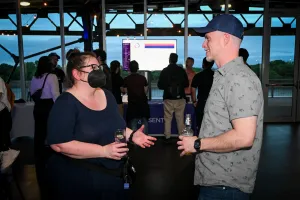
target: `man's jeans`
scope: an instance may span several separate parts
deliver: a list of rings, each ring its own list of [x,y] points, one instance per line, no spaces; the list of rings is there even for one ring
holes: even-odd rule
[[[206,187],[202,186],[200,188],[200,192],[198,200],[248,200],[250,199],[250,195],[247,193],[245,193],[235,188],[220,186],[210,186]]]
[[[136,119],[132,119],[130,122],[130,127],[132,130],[136,130],[140,128],[143,124],[144,126],[144,131],[142,131],[146,134],[148,134],[148,120],[145,118],[134,118]]]

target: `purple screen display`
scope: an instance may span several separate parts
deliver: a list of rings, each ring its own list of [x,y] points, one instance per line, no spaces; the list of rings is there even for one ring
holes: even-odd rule
[[[130,43],[124,43],[122,44],[123,60],[122,58],[123,62],[123,70],[129,71],[127,70],[129,70],[130,56]]]

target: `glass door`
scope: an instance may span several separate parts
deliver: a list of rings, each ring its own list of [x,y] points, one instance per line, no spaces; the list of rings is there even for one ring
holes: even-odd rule
[[[299,70],[298,62],[299,56],[298,40],[297,31],[300,27],[297,27],[297,17],[277,17],[271,16],[270,55],[268,69],[268,81],[266,85],[267,93],[265,93],[266,106],[265,111],[265,121],[270,122],[292,122],[297,120],[297,108],[299,84],[299,78],[298,74]]]

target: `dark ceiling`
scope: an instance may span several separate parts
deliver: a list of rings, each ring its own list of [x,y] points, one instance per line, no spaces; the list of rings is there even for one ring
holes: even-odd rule
[[[32,4],[28,7],[22,7],[22,13],[26,13],[31,12],[38,9],[45,9],[49,12],[58,12],[58,8],[59,0],[27,0]],[[144,0],[106,0],[106,9],[118,9],[119,12],[121,10],[132,9],[134,5],[136,7],[142,7]],[[84,6],[94,8],[98,8],[101,3],[101,0],[64,0],[65,11],[75,11],[82,8]],[[264,0],[229,0],[230,3],[235,11],[240,12],[248,11],[250,7],[264,7]],[[180,7],[184,6],[184,0],[147,0],[149,7],[157,8],[158,10],[164,7]],[[271,8],[300,8],[300,0],[269,0]],[[220,11],[220,5],[224,4],[225,0],[189,0],[189,4],[192,6],[197,7],[201,5],[207,5],[211,7],[214,11]],[[1,14],[6,13],[15,13],[16,4],[14,0],[0,0],[0,10]],[[42,4],[47,1],[47,8]]]

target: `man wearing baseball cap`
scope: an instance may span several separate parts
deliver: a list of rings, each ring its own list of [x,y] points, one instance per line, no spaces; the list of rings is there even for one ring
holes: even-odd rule
[[[194,184],[200,186],[200,191],[199,200],[220,199],[230,199],[247,200],[253,191],[257,172],[263,135],[263,94],[260,81],[256,75],[243,61],[242,57],[239,57],[239,50],[243,37],[243,26],[239,20],[232,15],[225,14],[217,16],[210,21],[206,27],[195,29],[199,34],[206,38],[202,45],[206,53],[206,57],[208,61],[214,61],[219,69],[215,71],[213,84],[205,107],[204,116],[198,137],[180,137],[178,150],[182,150],[181,156],[191,152],[196,154]]]
[[[56,75],[58,79],[59,84],[59,88],[60,94],[62,93],[63,85],[63,83],[65,79],[65,74],[63,70],[56,65],[58,65],[58,61],[60,58],[61,57],[57,54],[53,52],[48,55],[49,59],[50,57],[51,62],[53,65],[53,73],[56,74]]]

